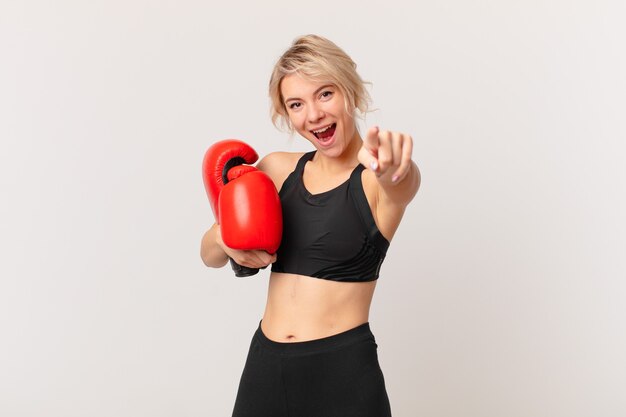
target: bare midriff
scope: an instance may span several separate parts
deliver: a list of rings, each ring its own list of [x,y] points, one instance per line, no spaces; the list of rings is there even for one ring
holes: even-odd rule
[[[269,339],[279,342],[299,342],[318,339],[334,335],[351,329],[367,322],[376,281],[364,282],[340,282],[299,275],[273,272],[270,277],[267,303],[261,324],[262,331]]]

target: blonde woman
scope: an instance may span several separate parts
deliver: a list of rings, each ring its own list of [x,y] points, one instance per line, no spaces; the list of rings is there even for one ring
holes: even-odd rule
[[[272,265],[265,311],[252,340],[236,398],[233,417],[383,417],[392,415],[384,380],[377,356],[377,344],[369,326],[369,309],[386,251],[409,203],[420,186],[420,173],[412,159],[412,137],[406,134],[371,126],[362,138],[355,118],[367,111],[368,94],[351,58],[335,44],[320,36],[309,35],[297,38],[275,65],[269,84],[273,124],[285,126],[311,143],[315,150],[305,153],[274,152],[262,159],[257,167],[269,175],[279,192],[283,213],[283,239],[276,255],[261,251],[238,251],[225,246],[221,239],[219,225],[215,225],[203,236],[201,254],[206,266],[221,267],[231,258],[241,265],[256,268]]]

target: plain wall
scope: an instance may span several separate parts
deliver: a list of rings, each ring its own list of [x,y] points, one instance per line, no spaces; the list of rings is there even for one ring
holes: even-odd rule
[[[373,112],[362,125],[409,132],[415,140],[413,157],[422,172],[422,188],[407,210],[382,269],[370,316],[395,417],[616,417],[626,415],[626,308],[625,221],[626,7],[623,1],[452,1],[317,2],[99,1],[3,1],[0,5],[0,416],[92,417],[229,416],[250,339],[263,313],[269,272],[249,279],[236,279],[229,268],[207,269],[199,258],[200,239],[213,220],[199,170],[204,152],[215,140],[234,137],[248,141],[261,154],[279,150],[304,151],[312,148],[301,138],[276,131],[269,120],[268,79],[274,62],[297,35],[316,32],[333,40],[353,57],[363,78],[372,82]]]

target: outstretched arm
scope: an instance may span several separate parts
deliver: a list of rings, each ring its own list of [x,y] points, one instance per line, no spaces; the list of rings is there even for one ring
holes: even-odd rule
[[[415,196],[419,188],[421,180],[420,172],[417,166],[411,159],[413,139],[409,135],[397,132],[387,131],[382,131],[377,127],[372,127],[368,131],[358,155],[359,162],[368,168],[363,177],[364,184],[369,190],[369,197],[373,215],[380,231],[387,239],[391,240],[404,215],[406,207]]]
[[[412,136],[399,132],[381,131],[376,125],[368,130],[358,157],[361,164],[373,171],[376,176],[378,184],[378,201],[384,206],[393,206],[397,209],[403,210],[413,198],[418,191],[421,181],[421,177],[418,166],[411,160],[413,144]]]

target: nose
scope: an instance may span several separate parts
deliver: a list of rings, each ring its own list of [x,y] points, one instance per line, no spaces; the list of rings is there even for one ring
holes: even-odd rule
[[[325,114],[321,108],[316,104],[312,104],[308,106],[308,108],[307,117],[310,123],[315,123],[322,119],[325,115]]]

